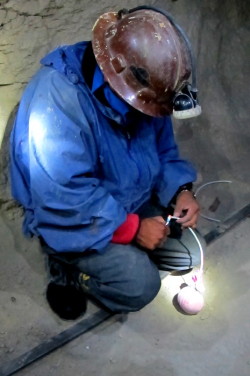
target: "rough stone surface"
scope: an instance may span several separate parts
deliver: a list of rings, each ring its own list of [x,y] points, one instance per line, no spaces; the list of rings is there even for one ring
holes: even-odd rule
[[[227,0],[220,2],[214,0],[207,2],[178,0],[178,1],[159,1],[148,1],[147,4],[164,8],[175,16],[176,21],[185,29],[192,43],[197,62],[197,70],[199,94],[203,112],[199,118],[183,121],[175,121],[176,135],[181,147],[182,154],[193,160],[199,171],[199,182],[218,179],[232,179],[238,186],[242,202],[247,201],[249,181],[248,167],[250,134],[248,123],[248,111],[249,43],[249,5],[248,1]],[[7,0],[0,3],[0,142],[7,132],[6,128],[10,114],[17,103],[24,87],[39,66],[39,61],[42,56],[58,45],[72,43],[91,38],[91,29],[96,17],[106,11],[145,4],[145,1],[116,1],[115,5],[110,1],[99,2],[70,0],[35,0],[25,1]]]
[[[233,182],[207,186],[199,195],[203,214],[219,219],[223,219],[249,202],[250,192],[249,160],[250,156],[250,128],[248,123],[249,59],[249,2],[244,0],[204,1],[197,0],[157,1],[111,1],[96,2],[85,0],[0,0],[0,145],[0,229],[0,362],[13,359],[44,339],[67,328],[70,324],[61,321],[51,313],[44,298],[46,275],[43,258],[36,239],[24,239],[21,230],[23,213],[21,208],[12,200],[9,188],[8,163],[8,141],[16,106],[25,85],[39,67],[39,59],[56,45],[72,43],[91,38],[91,28],[96,18],[105,11],[145,4],[161,7],[170,12],[189,35],[197,61],[197,72],[199,95],[203,111],[202,115],[196,119],[175,122],[175,129],[182,155],[192,160],[199,172],[197,186],[212,180],[225,179]],[[130,315],[128,323],[107,325],[72,343],[21,374],[34,375],[66,376],[72,373],[99,375],[167,375],[180,376],[188,374],[210,376],[217,374],[224,376],[249,375],[249,280],[249,265],[247,249],[249,245],[248,220],[208,250],[206,277],[210,290],[208,295],[206,308],[201,316],[190,318],[177,313],[164,296],[164,287],[154,303],[138,314]],[[217,224],[200,219],[199,228],[204,232]],[[90,305],[90,312],[96,309]]]
[[[116,317],[73,341],[46,357],[21,371],[19,376],[67,376],[72,374],[99,376],[184,376],[191,374],[195,376],[211,376],[215,375],[228,376],[248,376],[250,369],[249,355],[250,351],[250,330],[249,317],[250,301],[249,278],[250,274],[249,251],[249,218],[210,246],[206,252],[204,277],[205,289],[205,308],[196,316],[183,315],[174,304],[174,298],[183,283],[188,282],[190,278],[189,274],[181,276],[169,275],[164,280],[159,294],[154,301],[140,312],[129,314],[126,320],[121,321]],[[49,311],[43,295],[44,279],[41,256],[37,251],[34,241],[26,242],[19,247],[21,236],[13,227],[14,221],[5,217],[0,224],[0,230],[6,233],[4,245],[8,247],[1,251],[1,264],[5,264],[6,273],[1,274],[0,315],[0,365],[12,360],[50,337],[72,325],[62,322]],[[7,254],[9,248],[12,252],[11,257]]]

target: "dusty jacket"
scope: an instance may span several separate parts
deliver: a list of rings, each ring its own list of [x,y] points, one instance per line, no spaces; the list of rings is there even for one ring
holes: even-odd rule
[[[144,202],[148,200],[153,192],[157,194],[162,205],[167,205],[180,185],[193,181],[196,177],[193,167],[187,162],[180,159],[174,139],[170,117],[160,118],[153,118],[131,109],[132,119],[126,120],[117,112],[99,101],[85,81],[81,64],[89,42],[83,42],[72,46],[59,47],[42,60],[43,66],[31,80],[22,97],[11,138],[11,170],[13,195],[25,208],[24,230],[26,234],[41,236],[50,247],[59,252],[80,252],[91,248],[102,252],[110,241],[114,232],[126,219],[127,213],[134,213]]]

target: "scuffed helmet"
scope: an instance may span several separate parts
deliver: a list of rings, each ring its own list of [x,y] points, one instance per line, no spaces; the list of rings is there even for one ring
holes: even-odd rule
[[[129,13],[121,11],[117,13],[113,12],[106,13],[99,17],[93,28],[93,51],[98,64],[111,88],[125,101],[138,110],[151,116],[159,116],[170,115],[173,111],[173,100],[175,96],[187,82],[192,70],[189,52],[184,40],[178,31],[165,15],[152,9],[140,9]]]

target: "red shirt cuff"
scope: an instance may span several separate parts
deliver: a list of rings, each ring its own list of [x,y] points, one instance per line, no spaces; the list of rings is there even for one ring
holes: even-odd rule
[[[113,237],[111,241],[114,243],[125,244],[129,244],[134,238],[136,234],[139,227],[139,216],[136,214],[128,214],[125,222],[117,228],[113,235]]]

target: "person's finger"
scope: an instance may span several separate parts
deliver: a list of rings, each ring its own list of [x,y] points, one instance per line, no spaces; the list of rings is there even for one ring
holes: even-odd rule
[[[195,209],[197,210],[189,209],[184,216],[179,218],[177,221],[177,223],[183,224],[187,222],[192,220],[194,217],[196,221],[197,221],[199,213],[199,210]]]
[[[157,247],[159,248],[163,247],[163,246],[167,240],[168,236],[166,236],[158,243]]]
[[[156,216],[151,218],[154,219],[156,221],[165,225],[165,221],[163,217],[161,216]]]
[[[170,233],[171,231],[169,225],[166,225],[165,223],[165,229],[166,239],[167,237]]]
[[[188,211],[184,216],[179,218],[177,221],[177,223],[183,224],[184,223],[190,221],[193,217],[195,213],[192,211]]]
[[[195,228],[197,223],[197,216],[193,216],[192,219],[183,223],[182,224],[183,227],[186,228],[188,227]]]
[[[162,232],[163,230],[164,237],[170,234],[170,229],[168,225],[166,225],[166,222],[163,217],[157,216],[159,217],[153,217],[153,219],[157,221],[162,227]]]
[[[195,224],[191,221],[192,222],[188,222],[184,224],[182,224],[182,229],[190,228],[195,229],[196,228],[196,224]]]

